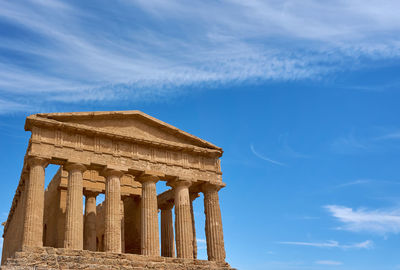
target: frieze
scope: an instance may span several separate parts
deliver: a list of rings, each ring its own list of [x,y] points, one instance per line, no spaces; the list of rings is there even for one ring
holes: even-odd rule
[[[195,180],[198,179],[206,181],[210,180],[219,181],[221,173],[215,170],[215,164],[216,162],[211,159],[205,159],[203,156],[204,169],[188,167],[184,167],[181,163],[177,163],[174,158],[174,163],[159,162],[155,160],[151,160],[147,157],[143,156],[139,156],[139,158],[135,159],[130,156],[121,155],[117,157],[111,152],[106,153],[104,152],[100,155],[93,155],[93,149],[89,150],[85,149],[81,151],[77,151],[74,147],[70,147],[66,146],[61,148],[56,148],[54,144],[32,141],[31,149],[28,155],[37,156],[50,159],[52,163],[63,165],[66,161],[71,162],[81,163],[87,166],[91,166],[94,164],[98,166],[118,166],[127,170],[134,170],[143,171],[147,170],[152,171],[157,171],[167,175],[173,176],[188,177]]]
[[[175,166],[180,166],[184,168],[191,168],[208,171],[220,172],[218,158],[199,155],[195,155],[192,153],[178,151],[174,151],[167,149],[151,147],[144,145],[123,141],[119,141],[107,138],[96,136],[91,137],[84,134],[73,134],[59,130],[52,130],[45,128],[34,127],[32,134],[32,143],[43,143],[60,148],[65,147],[72,148],[78,151],[88,151],[100,154],[109,154],[115,157],[127,157],[136,160],[143,160],[154,163],[163,163]]]

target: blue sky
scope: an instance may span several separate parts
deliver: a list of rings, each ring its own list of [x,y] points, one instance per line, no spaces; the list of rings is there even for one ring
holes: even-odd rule
[[[21,2],[0,0],[0,160],[3,183],[0,192],[0,217],[5,220],[17,185],[29,136],[23,129],[25,117],[33,113],[48,112],[107,110],[140,110],[224,148],[222,167],[227,185],[220,193],[228,263],[239,269],[382,270],[400,269],[400,165],[400,27],[400,2],[387,0],[277,1],[204,1],[200,2],[147,0],[143,1],[71,1],[67,3],[46,0]],[[202,197],[194,202],[200,257],[206,259]],[[56,168],[50,166],[46,171],[49,179]],[[160,182],[159,190],[165,190]]]

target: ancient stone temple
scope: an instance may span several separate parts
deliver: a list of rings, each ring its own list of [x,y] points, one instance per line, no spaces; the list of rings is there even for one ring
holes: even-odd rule
[[[232,269],[225,261],[225,253],[221,215],[218,192],[225,185],[222,181],[219,157],[224,153],[221,148],[138,111],[119,111],[115,112],[91,112],[36,114],[27,117],[25,127],[31,134],[19,182],[7,220],[4,224],[4,240],[2,258],[2,269],[74,269]],[[193,202],[201,192],[204,196],[205,232],[206,236],[208,260],[197,260],[197,248]],[[50,164],[59,165],[59,169],[45,189],[45,168]],[[155,191],[157,181],[165,181],[170,189],[160,194]],[[104,194],[104,201],[100,204],[96,202],[100,194]]]

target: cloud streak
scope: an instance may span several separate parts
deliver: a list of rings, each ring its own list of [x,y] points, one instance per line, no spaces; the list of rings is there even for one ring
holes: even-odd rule
[[[366,232],[383,235],[387,234],[392,233],[396,234],[400,232],[400,209],[378,209],[374,210],[360,209],[353,209],[348,207],[337,205],[328,205],[324,207],[331,213],[331,215],[343,224],[338,228],[340,229],[357,232]]]
[[[250,148],[252,153],[259,158],[270,163],[281,166],[286,166],[286,164],[280,162],[269,158],[257,152],[254,148],[253,144],[250,144]]]
[[[320,261],[316,261],[315,264],[324,265],[328,265],[335,266],[342,265],[343,263],[338,261],[326,260],[318,260]]]
[[[68,2],[42,0],[33,2],[0,1],[0,29],[3,33],[0,38],[0,98],[20,105],[15,107],[17,111],[31,102],[31,96],[39,97],[35,103],[63,102],[67,103],[97,101],[158,99],[162,97],[186,93],[190,88],[213,88],[223,85],[248,83],[255,84],[264,81],[279,80],[319,79],[325,74],[345,69],[356,68],[360,58],[383,59],[399,57],[400,40],[399,36],[400,20],[396,12],[400,7],[397,1],[370,1],[366,4],[357,0],[341,1],[335,0],[328,4],[315,0],[297,1],[224,1],[184,2],[176,0],[165,2],[156,0],[140,1],[121,1],[110,4],[105,1],[98,1],[95,9],[80,1]]]
[[[341,244],[337,241],[336,241],[330,240],[332,241],[322,242],[296,242],[290,241],[278,242],[281,244],[287,245],[304,246],[322,248],[338,248],[346,250],[349,249],[369,249],[373,247],[373,243],[371,240],[367,240],[363,242],[350,244]]]
[[[372,180],[366,179],[360,179],[353,181],[337,185],[337,186],[334,187],[339,189],[342,188],[344,188],[353,186],[357,186],[364,185],[368,184],[372,182]]]

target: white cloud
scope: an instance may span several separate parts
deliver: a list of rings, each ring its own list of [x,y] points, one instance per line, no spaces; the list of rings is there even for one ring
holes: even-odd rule
[[[322,248],[338,248],[347,250],[348,249],[369,249],[373,247],[373,243],[371,240],[367,240],[363,242],[348,244],[341,244],[337,241],[330,240],[332,241],[322,242],[303,242],[289,241],[279,242],[280,244],[291,245],[302,246],[306,246]]]
[[[357,232],[367,232],[379,234],[398,233],[400,232],[400,209],[383,209],[369,210],[361,208],[362,209],[353,209],[348,207],[337,205],[328,205],[324,207],[336,218],[343,224],[340,228],[341,229]]]
[[[96,9],[85,8],[81,5],[58,1],[23,2],[11,1],[0,1],[0,18],[15,35],[4,34],[0,38],[0,49],[10,53],[4,53],[0,65],[0,94],[15,103],[22,97],[40,96],[37,102],[67,102],[151,99],[180,94],[190,87],[213,88],[224,84],[257,83],[264,80],[294,80],[308,78],[320,79],[322,75],[339,70],[356,68],[360,57],[375,59],[400,57],[400,19],[396,11],[400,8],[399,1],[379,0],[362,1],[357,0],[321,2],[316,0],[294,1],[262,1],[258,0],[242,1],[233,0],[196,2],[147,0],[143,1],[121,1],[110,4],[99,1]],[[23,105],[29,102],[17,102]],[[11,56],[20,55],[17,59]]]
[[[326,260],[318,260],[320,261],[316,261],[315,263],[321,265],[330,265],[334,266],[341,265],[344,263],[338,261]]]

